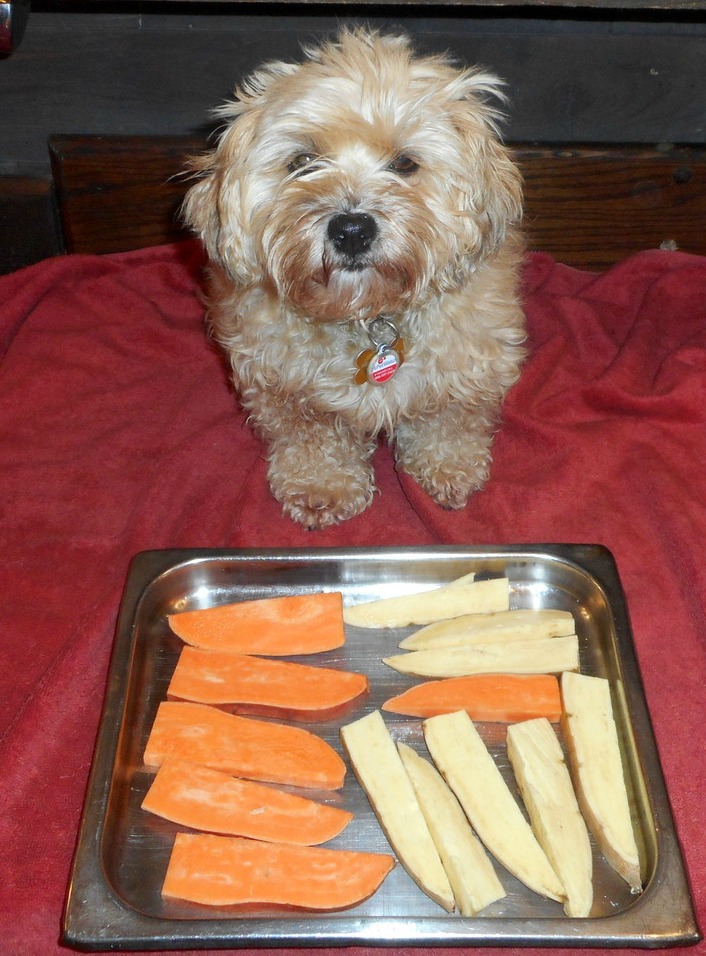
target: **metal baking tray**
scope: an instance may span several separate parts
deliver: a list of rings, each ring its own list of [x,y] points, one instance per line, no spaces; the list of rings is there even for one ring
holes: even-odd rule
[[[700,937],[641,682],[624,596],[612,555],[601,546],[539,545],[500,548],[452,547],[238,551],[171,550],[141,553],[131,563],[120,612],[104,707],[64,915],[63,939],[72,946],[94,950],[271,947],[533,945],[657,947],[696,943]],[[480,576],[509,576],[512,607],[571,609],[577,622],[582,671],[610,679],[643,873],[644,892],[635,897],[594,848],[595,907],[589,919],[566,919],[559,904],[539,897],[498,866],[508,896],[472,919],[446,913],[419,890],[400,864],[371,899],[354,909],[327,915],[263,912],[238,913],[161,900],[160,889],[176,827],[139,809],[151,776],[141,764],[144,745],[182,644],[168,629],[166,615],[174,611],[248,599],[321,590],[341,590],[347,604],[438,586],[472,570]],[[371,695],[341,720],[306,726],[340,749],[339,728],[414,681],[380,663],[410,629],[385,631],[348,628],[345,647],[316,657],[321,664],[365,671],[371,679]],[[350,771],[343,792],[315,795],[353,810],[356,819],[329,845],[389,853],[389,848],[362,790]],[[482,734],[512,786],[502,724],[479,724]],[[425,749],[419,721],[385,715],[393,737]]]

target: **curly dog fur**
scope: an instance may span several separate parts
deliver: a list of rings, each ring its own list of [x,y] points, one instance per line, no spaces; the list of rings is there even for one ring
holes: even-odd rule
[[[519,227],[522,198],[521,177],[497,131],[499,80],[479,70],[457,68],[442,56],[415,57],[407,38],[345,28],[336,39],[308,51],[302,64],[274,62],[254,73],[218,113],[227,122],[214,148],[192,161],[196,180],[185,201],[185,218],[202,239],[211,262],[208,315],[215,336],[229,354],[240,399],[268,450],[270,488],[286,513],[307,528],[321,528],[355,516],[371,504],[375,490],[371,459],[380,432],[392,442],[397,462],[440,506],[459,509],[488,478],[492,441],[504,395],[517,378],[523,357],[524,321],[518,293],[518,274],[523,248]],[[397,370],[384,384],[355,383],[358,355],[370,346],[369,322],[382,315],[405,342]]]

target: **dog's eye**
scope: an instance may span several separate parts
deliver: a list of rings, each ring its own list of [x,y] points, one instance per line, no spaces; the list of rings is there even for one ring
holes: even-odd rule
[[[313,152],[302,152],[295,155],[289,162],[287,168],[290,173],[302,175],[307,172],[313,171],[314,167],[313,164],[317,157]]]
[[[419,164],[409,156],[405,154],[400,154],[388,164],[387,168],[396,174],[404,177],[413,175],[419,168]]]

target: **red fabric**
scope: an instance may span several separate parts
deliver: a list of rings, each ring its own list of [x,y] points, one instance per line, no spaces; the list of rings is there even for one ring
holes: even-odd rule
[[[677,253],[643,252],[599,277],[569,269],[540,254],[528,257],[525,278],[531,354],[523,376],[507,401],[490,483],[460,514],[436,508],[413,483],[395,472],[388,448],[380,447],[376,460],[380,492],[368,513],[328,532],[306,532],[281,516],[267,489],[261,448],[247,429],[227,383],[224,362],[204,337],[198,293],[200,254],[190,243],[107,258],[75,257],[51,260],[0,279],[0,548],[3,583],[0,646],[0,860],[0,950],[13,956],[44,956],[62,951],[58,941],[62,906],[99,716],[116,615],[129,558],[139,550],[166,547],[257,547],[458,543],[598,542],[613,550],[626,589],[646,690],[702,927],[706,925],[705,765],[701,740],[706,719],[705,600],[706,590],[706,260]]]

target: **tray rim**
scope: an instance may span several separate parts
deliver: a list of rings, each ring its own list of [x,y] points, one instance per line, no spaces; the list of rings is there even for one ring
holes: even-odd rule
[[[679,842],[645,695],[624,594],[615,560],[609,549],[600,544],[531,543],[512,545],[419,545],[370,547],[260,548],[174,548],[145,550],[133,556],[128,569],[118,615],[103,706],[62,920],[62,942],[85,951],[124,950],[320,947],[357,945],[451,947],[475,945],[657,948],[693,945],[702,938],[696,919],[688,874]],[[319,913],[275,922],[267,919],[180,920],[147,916],[125,906],[115,897],[101,867],[100,847],[134,644],[133,619],[144,594],[163,575],[181,566],[200,561],[278,561],[297,562],[389,559],[393,557],[411,560],[427,559],[549,558],[576,566],[619,600],[610,604],[619,636],[620,662],[630,678],[623,687],[647,782],[650,805],[657,822],[658,875],[629,909],[610,916],[576,920],[540,917],[503,917],[463,919],[337,916],[334,921]],[[100,905],[110,915],[97,922],[91,913]],[[661,919],[650,919],[657,895]]]

